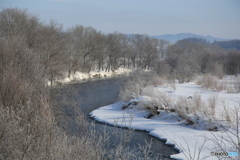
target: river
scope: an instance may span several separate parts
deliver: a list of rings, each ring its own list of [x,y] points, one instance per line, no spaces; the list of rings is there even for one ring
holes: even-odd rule
[[[95,126],[97,131],[101,131],[105,126],[105,128],[109,135],[111,135],[114,129],[114,127],[109,125],[104,124],[96,121],[88,116],[89,113],[94,110],[102,106],[103,106],[114,103],[118,101],[118,95],[122,86],[124,82],[124,78],[118,77],[119,78],[115,78],[100,80],[96,80],[82,83],[74,84],[70,84],[66,86],[69,87],[73,87],[75,90],[75,94],[74,92],[72,99],[73,97],[75,101],[79,101],[79,106],[87,118],[89,122],[95,122]],[[138,147],[139,144],[144,146],[145,142],[145,139],[148,143],[152,140],[152,147],[151,151],[153,154],[153,156],[164,157],[160,159],[167,160],[169,160],[170,155],[178,153],[173,147],[165,144],[165,142],[149,135],[147,132],[141,131],[137,131],[135,130],[132,138],[129,144],[130,148]],[[110,144],[115,142],[116,140],[113,135],[113,138],[110,138]]]

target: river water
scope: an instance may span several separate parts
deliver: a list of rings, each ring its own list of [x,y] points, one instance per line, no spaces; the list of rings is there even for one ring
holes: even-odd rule
[[[74,99],[75,101],[79,101],[79,106],[81,110],[85,115],[88,119],[89,122],[95,122],[95,127],[97,131],[101,132],[104,126],[109,135],[111,135],[113,131],[115,128],[112,126],[101,123],[96,121],[88,116],[90,112],[102,106],[103,106],[114,103],[118,101],[118,95],[122,86],[124,82],[124,78],[118,77],[119,78],[115,78],[100,80],[91,81],[77,84],[72,84],[67,86],[72,87],[75,89],[76,93],[72,94],[74,95]],[[159,159],[169,160],[170,155],[178,153],[173,147],[165,144],[165,142],[149,135],[147,132],[139,131],[134,131],[134,134],[129,144],[130,148],[138,147],[139,144],[144,146],[145,142],[145,141],[150,142],[152,139],[152,147],[151,151],[155,157],[164,157]],[[115,142],[116,140],[113,135],[112,138],[110,137],[110,144]]]

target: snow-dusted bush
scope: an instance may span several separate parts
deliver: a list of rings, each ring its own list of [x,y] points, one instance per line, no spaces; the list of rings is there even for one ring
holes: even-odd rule
[[[220,80],[215,76],[210,74],[204,74],[206,75],[198,76],[196,79],[196,84],[200,85],[205,88],[207,89],[211,89],[217,91],[221,91],[226,90],[230,93],[236,93],[240,92],[240,78],[231,78],[230,80],[228,79],[222,78],[224,79]]]
[[[150,97],[149,98],[149,103],[153,106],[158,108],[159,109],[164,110],[168,110],[172,109],[173,99],[171,95],[167,95],[166,93],[158,91],[157,88],[153,87],[154,86],[150,86],[145,88],[144,87],[142,94],[142,95]]]
[[[139,83],[135,82],[137,83],[131,82],[127,82],[123,88],[120,92],[119,96],[120,100],[127,101],[131,100],[130,99],[138,97],[140,95],[142,87],[143,87],[141,82]]]
[[[136,71],[132,73],[131,73],[128,78],[123,88],[120,92],[119,96],[120,100],[128,101],[129,100],[132,98],[135,98],[142,94],[142,92],[143,88],[147,86],[147,85],[151,85],[156,86],[163,85],[165,81],[165,79],[164,78],[160,78],[158,75],[153,72],[144,72]]]
[[[176,108],[178,110],[176,110],[179,116],[184,119],[190,122],[189,111],[189,105],[185,99],[184,98],[180,98],[177,103]]]
[[[240,77],[238,77],[236,82],[234,83],[234,87],[236,91],[236,92],[240,92]]]
[[[185,159],[192,160],[198,160],[215,158],[218,159],[229,159],[236,160],[240,158],[237,156],[229,156],[228,154],[224,155],[217,155],[214,153],[220,153],[235,152],[240,153],[240,127],[239,129],[240,123],[240,106],[234,108],[231,114],[234,118],[235,123],[229,122],[223,126],[222,130],[219,132],[211,132],[213,128],[209,128],[210,134],[211,135],[205,135],[205,136],[201,138],[203,139],[194,143],[196,144],[191,144],[191,141],[188,140],[183,137],[183,142],[181,143],[174,140],[173,141],[176,146],[183,152]],[[203,151],[206,147],[209,151],[210,155],[203,152]],[[214,119],[209,119],[210,122]],[[209,143],[213,143],[210,146]],[[216,157],[210,157],[212,156],[218,156]]]
[[[195,93],[192,98],[186,97],[182,97],[182,96],[178,98],[174,106],[174,108],[177,114],[176,117],[180,116],[179,122],[180,121],[188,125],[194,125],[194,127],[206,130],[214,130],[218,129],[218,121],[215,117],[216,104],[218,100],[218,98],[217,94],[214,94],[209,97],[208,102],[209,103],[205,103],[201,98],[201,94]]]
[[[151,74],[147,79],[148,83],[148,85],[152,85],[156,87],[156,86],[160,86],[164,84],[166,80],[165,79],[164,77],[159,77],[157,74],[153,73],[152,72],[152,76]]]
[[[182,151],[184,155],[187,160],[204,160],[209,156],[205,155],[202,158],[201,154],[204,148],[207,141],[207,137],[206,139],[205,136],[203,141],[199,146],[198,142],[196,142],[194,147],[191,147],[186,139],[183,136],[183,142],[186,144],[178,143],[174,140],[172,140],[176,146],[176,147]]]
[[[236,77],[238,78],[233,78],[232,81],[231,80],[227,86],[227,91],[230,93],[236,93],[240,92],[240,77]]]
[[[206,69],[205,72],[206,73],[213,75],[220,79],[222,79],[224,76],[224,69],[223,64],[221,64],[217,62],[212,62],[214,63],[210,63],[208,64]]]
[[[218,83],[218,79],[214,76],[211,75],[211,74],[207,74],[205,75],[201,78],[198,80],[200,81],[196,82],[205,88],[214,89],[216,84]]]
[[[221,91],[226,89],[226,83],[223,81],[219,81],[219,79],[217,77],[210,74],[205,74],[205,75],[198,77],[197,81],[196,82],[197,84],[202,86],[203,87],[207,89],[213,89],[211,90]]]
[[[224,70],[223,64],[215,63],[214,62],[213,69],[213,74],[217,76],[218,78],[222,79],[224,76],[225,75]]]
[[[195,93],[193,97],[193,104],[196,111],[199,111],[203,108],[204,104],[204,103],[201,98],[201,95],[197,93]]]
[[[125,84],[120,92],[119,97],[120,100],[127,101],[133,98],[134,98],[138,97],[141,93],[142,88],[145,86],[146,86],[146,76],[145,78],[144,73],[138,72],[137,71],[130,74],[130,75],[127,80]]]
[[[229,110],[229,105],[228,107],[224,100],[222,100],[221,103],[222,109],[223,107],[223,112],[222,117],[229,123],[231,123],[235,121],[235,117],[234,114],[230,108]]]
[[[218,98],[218,93],[212,93],[209,98],[208,101],[208,106],[210,110],[210,114],[214,116],[215,114],[216,107],[217,103],[216,105]]]
[[[206,138],[210,141],[214,143],[214,151],[217,152],[224,152],[222,153],[229,152],[236,152],[239,154],[240,152],[240,105],[236,106],[235,107],[230,114],[229,113],[229,111],[227,111],[228,113],[226,114],[228,114],[233,117],[233,121],[228,121],[227,125],[226,123],[224,129],[222,132],[216,132],[218,133],[211,132],[212,136],[212,138]],[[239,155],[237,156],[231,156],[227,155],[224,157],[221,158],[230,159],[239,159]]]

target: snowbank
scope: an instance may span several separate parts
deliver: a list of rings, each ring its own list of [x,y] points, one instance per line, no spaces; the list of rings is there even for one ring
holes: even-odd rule
[[[92,71],[88,73],[78,72],[77,72],[73,75],[70,76],[70,78],[68,78],[67,73],[65,77],[66,78],[61,79],[57,79],[54,83],[55,85],[59,84],[60,85],[69,83],[74,82],[80,81],[84,81],[92,79],[103,78],[107,78],[122,75],[126,75],[133,71],[130,69],[124,68],[120,68],[117,70],[108,72],[102,71]],[[48,85],[52,84],[51,83],[49,80]]]
[[[178,159],[189,159],[194,160],[201,159],[205,158],[209,160],[214,160],[219,158],[215,156],[211,156],[211,151],[217,151],[217,147],[213,140],[219,139],[223,140],[222,146],[226,152],[237,152],[231,149],[231,144],[227,143],[223,144],[225,141],[223,139],[229,140],[237,142],[237,137],[232,135],[227,132],[220,131],[214,132],[207,131],[200,128],[187,125],[179,121],[175,114],[171,114],[163,110],[160,110],[160,114],[155,116],[150,119],[145,118],[148,112],[138,105],[130,105],[127,109],[123,110],[122,108],[127,102],[117,102],[117,103],[102,107],[98,109],[91,112],[89,115],[99,121],[113,125],[116,125],[124,127],[130,127],[138,130],[142,130],[147,131],[152,135],[161,139],[167,140],[166,144],[173,144],[177,146],[174,146],[182,151],[178,154],[172,155],[171,158]],[[192,96],[197,93],[201,96],[202,101],[208,102],[209,98],[214,92],[204,89],[199,86],[192,83],[187,83],[183,84],[177,84],[175,91],[166,87],[156,87],[153,92],[159,91],[166,94],[173,99],[173,102],[180,97],[188,97]],[[215,114],[220,120],[223,116],[223,101],[226,106],[230,108],[234,108],[234,106],[238,106],[240,101],[240,93],[231,94],[224,92],[218,92],[218,100],[216,106],[216,112]],[[147,103],[150,97],[142,96],[133,101],[144,101]],[[228,127],[229,131],[235,132],[235,131]],[[198,126],[208,125],[205,123]],[[236,156],[231,158],[237,159]]]

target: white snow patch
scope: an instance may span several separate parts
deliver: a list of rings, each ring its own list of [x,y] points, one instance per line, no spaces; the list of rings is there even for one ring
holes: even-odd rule
[[[166,144],[176,145],[176,148],[181,149],[181,152],[178,154],[172,155],[171,158],[178,159],[197,159],[198,149],[204,144],[200,154],[200,159],[205,158],[208,160],[216,160],[219,158],[211,155],[211,151],[216,151],[216,147],[214,143],[208,139],[214,139],[214,137],[220,138],[223,137],[227,139],[232,139],[237,141],[236,137],[232,135],[222,131],[212,132],[191,127],[179,122],[175,117],[173,113],[171,114],[167,113],[166,111],[160,110],[160,115],[155,116],[150,119],[143,118],[149,113],[145,110],[143,110],[141,106],[136,105],[132,105],[128,107],[129,109],[122,110],[123,105],[127,102],[117,102],[117,103],[102,107],[91,112],[89,115],[99,121],[113,125],[117,125],[123,127],[130,127],[134,129],[148,131],[152,135],[161,139],[167,140]],[[201,99],[207,103],[208,100],[211,95],[216,93],[209,90],[204,89],[201,87],[192,83],[186,83],[184,84],[176,84],[176,90],[174,91],[166,87],[156,87],[153,92],[158,91],[163,92],[172,97],[175,101],[180,97],[187,97],[192,96],[196,93],[201,94]],[[216,106],[216,116],[221,119],[223,107],[219,101],[225,101],[226,106],[233,109],[234,107],[239,105],[240,99],[240,93],[231,94],[224,92],[218,92],[218,102]],[[142,96],[135,99],[131,101],[144,101],[147,103],[150,97]],[[224,147],[229,152],[228,147],[232,147],[228,144]],[[234,131],[230,127],[229,130]],[[195,148],[197,149],[195,154]],[[192,155],[192,158],[188,157]]]
[[[92,71],[88,73],[78,72],[77,72],[69,77],[71,78],[68,78],[67,73],[65,75],[63,79],[57,79],[55,82],[54,80],[54,84],[65,84],[73,82],[82,81],[91,80],[89,79],[106,78],[113,77],[121,75],[127,75],[131,72],[133,71],[133,70],[125,68],[120,68],[114,71],[104,72],[106,71]],[[47,85],[51,85],[51,83],[52,82],[48,81]]]

